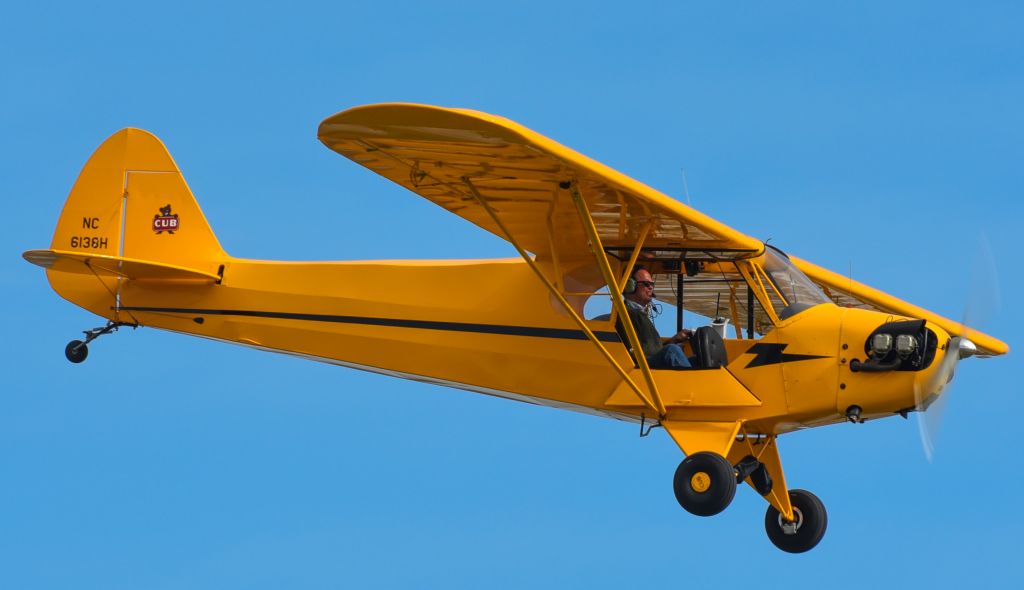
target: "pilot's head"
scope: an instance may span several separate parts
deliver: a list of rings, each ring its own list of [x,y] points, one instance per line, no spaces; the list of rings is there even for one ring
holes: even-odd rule
[[[624,297],[643,306],[648,305],[654,298],[654,290],[655,284],[652,276],[646,268],[639,266],[632,271],[631,279],[624,293]]]

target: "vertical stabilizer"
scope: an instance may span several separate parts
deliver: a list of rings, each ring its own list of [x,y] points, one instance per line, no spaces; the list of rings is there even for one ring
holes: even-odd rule
[[[86,163],[68,198],[56,228],[51,249],[116,256],[172,264],[204,270],[224,258],[224,253],[175,163],[160,140],[146,131],[128,128],[117,132],[103,143]]]
[[[129,128],[117,132],[100,145],[85,165],[71,191],[57,224],[50,251],[69,253],[84,259],[86,272],[62,272],[55,267],[48,269],[49,282],[61,296],[98,314],[109,317],[118,297],[120,278],[89,272],[88,257],[126,259],[192,269],[214,275],[227,258],[175,163],[161,141],[144,130]]]

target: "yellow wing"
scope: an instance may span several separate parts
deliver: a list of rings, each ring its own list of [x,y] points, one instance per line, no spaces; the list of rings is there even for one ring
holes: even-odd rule
[[[476,191],[494,210],[517,242],[540,259],[580,260],[593,257],[587,248],[588,241],[566,187],[576,184],[585,200],[605,250],[624,261],[647,229],[643,252],[651,259],[681,259],[680,252],[703,252],[713,259],[745,258],[763,252],[763,244],[631,178],[509,120],[478,111],[397,103],[355,107],[327,118],[319,125],[318,138],[329,148],[504,239],[509,239],[472,192]],[[794,257],[794,263],[839,304],[857,306],[931,321],[953,334],[969,337],[985,355],[1006,354],[1007,344],[923,309]],[[695,283],[687,295],[686,307],[707,315],[730,296],[727,283],[702,287]]]
[[[641,183],[507,119],[475,111],[410,104],[380,104],[349,109],[323,120],[317,136],[327,147],[422,196],[502,238],[508,239],[473,195],[468,183],[487,201],[522,246],[540,258],[550,258],[553,251],[562,259],[588,257],[587,240],[566,187],[575,181],[585,199],[606,250],[615,255],[620,248],[627,256],[645,227],[650,227],[644,247],[653,249],[714,251],[716,258],[742,256],[762,251],[762,242],[734,230]]]

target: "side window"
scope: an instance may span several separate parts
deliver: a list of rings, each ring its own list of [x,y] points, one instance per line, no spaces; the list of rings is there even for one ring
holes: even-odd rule
[[[728,339],[760,338],[774,327],[757,297],[752,297],[746,281],[733,262],[705,263],[695,276],[683,275],[682,279],[683,327],[689,329],[712,325],[717,318],[722,318],[726,324],[724,337]],[[652,305],[652,319],[661,335],[667,337],[675,333],[679,322],[680,281],[678,274],[660,273],[654,274],[656,299]],[[607,287],[602,287],[587,298],[583,306],[583,318],[590,320],[608,320],[613,310]]]
[[[612,306],[607,287],[603,287],[593,295],[588,298],[584,306],[584,319],[593,320],[604,320],[610,317]]]
[[[686,316],[685,325],[724,325],[724,338],[729,339],[760,338],[774,327],[757,297],[753,297],[746,280],[733,261],[710,261],[701,264],[699,273],[683,276],[683,300]]]

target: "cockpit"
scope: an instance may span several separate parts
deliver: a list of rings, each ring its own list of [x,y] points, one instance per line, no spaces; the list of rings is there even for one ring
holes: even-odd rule
[[[714,252],[699,252],[665,249],[644,249],[636,256],[634,266],[641,265],[649,270],[654,278],[657,300],[664,308],[665,316],[671,316],[670,308],[675,307],[675,331],[691,326],[712,325],[723,338],[748,339],[758,338],[806,310],[818,305],[832,303],[831,299],[781,251],[770,245],[760,255],[746,258],[718,258]],[[631,251],[607,248],[610,258],[618,260],[625,273]],[[593,297],[588,309],[588,317],[596,317],[597,305],[607,300],[607,290],[603,290],[604,297]],[[663,317],[658,323],[663,332],[672,329]]]

